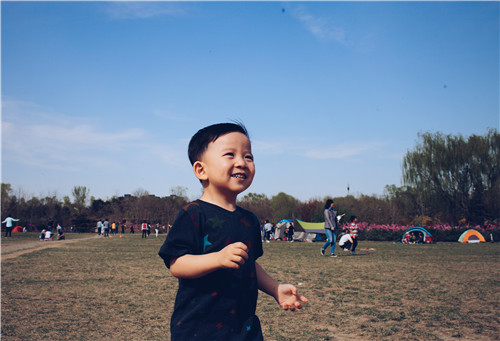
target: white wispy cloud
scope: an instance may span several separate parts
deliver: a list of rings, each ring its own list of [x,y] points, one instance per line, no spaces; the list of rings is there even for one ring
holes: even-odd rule
[[[189,165],[189,162],[186,149],[187,149],[187,142],[185,144],[186,146],[182,145],[182,149],[179,145],[174,146],[160,145],[151,145],[146,148],[154,155],[161,160],[163,164],[171,166],[178,169],[182,169]]]
[[[98,127],[84,122],[80,119],[54,113],[35,104],[18,101],[3,100],[2,105],[2,134],[4,157],[8,162],[13,161],[17,163],[49,169],[66,170],[76,170],[82,165],[107,165],[105,154],[125,150],[130,146],[142,140],[146,134],[143,130],[135,128],[114,132],[103,131]]]
[[[90,122],[87,118],[75,117],[58,113],[48,108],[32,103],[6,99],[2,103],[2,121],[3,161],[51,170],[74,171],[90,168],[109,167],[120,167],[135,159],[149,155],[154,159],[159,160],[163,165],[178,167],[186,164],[187,157],[184,151],[187,145],[186,141],[169,140],[168,143],[152,140],[151,135],[147,130],[135,127],[114,130],[105,129],[94,122]]]
[[[252,149],[254,153],[258,152],[259,153],[268,155],[279,154],[283,153],[286,149],[284,144],[282,142],[276,141],[275,141],[274,141],[252,140]]]
[[[155,116],[168,121],[181,122],[186,122],[190,121],[189,115],[176,114],[169,110],[161,109],[154,109],[152,113]]]
[[[121,20],[128,19],[143,19],[166,15],[177,15],[185,13],[186,7],[176,2],[163,2],[159,1],[145,2],[137,2],[119,1],[117,2],[107,2],[105,8],[106,14],[113,19]]]
[[[260,140],[252,141],[252,145],[254,153],[258,153],[264,155],[296,155],[307,158],[319,160],[338,159],[346,159],[361,156],[371,155],[376,152],[380,152],[386,143],[377,141],[355,142],[346,142],[330,145],[317,144],[309,139],[290,139],[286,140],[280,139],[274,140]],[[392,158],[392,154],[390,157],[386,155],[387,158]]]
[[[372,153],[379,150],[383,145],[383,143],[377,142],[367,142],[363,143],[346,143],[318,148],[310,149],[306,150],[303,154],[304,157],[315,159],[344,159],[363,155],[368,153]]]
[[[291,12],[294,17],[298,19],[301,24],[310,32],[316,37],[323,40],[330,40],[343,43],[345,42],[345,30],[337,25],[330,19],[323,17],[315,16],[309,13],[308,12],[305,6],[291,6]]]

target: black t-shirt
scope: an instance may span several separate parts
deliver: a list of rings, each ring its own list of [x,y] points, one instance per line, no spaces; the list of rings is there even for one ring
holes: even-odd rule
[[[171,320],[171,340],[263,340],[260,323],[255,313],[258,291],[255,262],[263,253],[258,218],[252,213],[239,207],[232,213],[218,206],[198,200],[187,204],[179,213],[159,253],[168,268],[171,260],[187,254],[198,255],[217,252],[233,242],[244,242],[248,247],[249,259],[238,269],[220,269],[198,279],[179,279],[179,287]]]

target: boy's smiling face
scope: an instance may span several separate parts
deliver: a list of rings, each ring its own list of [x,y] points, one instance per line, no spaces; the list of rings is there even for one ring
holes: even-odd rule
[[[204,194],[219,196],[221,195],[227,199],[232,200],[236,200],[236,196],[248,188],[252,183],[255,173],[255,166],[251,149],[251,143],[247,136],[239,132],[231,132],[221,136],[214,141],[209,143],[200,160],[194,163],[193,167],[196,177],[204,182]]]

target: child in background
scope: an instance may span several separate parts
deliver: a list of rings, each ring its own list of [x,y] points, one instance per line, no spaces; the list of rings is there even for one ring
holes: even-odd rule
[[[358,218],[355,216],[351,216],[350,220],[351,222],[349,227],[350,231],[350,234],[353,241],[352,244],[351,254],[353,255],[357,254],[355,252],[355,250],[358,244],[358,227],[357,222],[358,224]]]
[[[350,251],[350,248],[353,243],[353,240],[349,232],[346,232],[346,233],[342,235],[339,241],[339,246],[345,250],[343,251]]]
[[[293,223],[289,223],[289,225],[287,231],[287,241],[293,242],[294,228]]]
[[[205,127],[197,132],[190,141],[188,153],[195,175],[203,185],[203,193],[200,199],[186,205],[179,213],[159,253],[172,274],[179,279],[179,286],[171,319],[171,340],[263,340],[260,322],[255,313],[259,289],[275,298],[284,310],[300,309],[306,300],[292,284],[281,284],[272,278],[256,261],[263,254],[259,220],[253,213],[236,206],[237,195],[247,189],[253,181],[255,169],[250,140],[245,127],[239,124],[223,123]]]

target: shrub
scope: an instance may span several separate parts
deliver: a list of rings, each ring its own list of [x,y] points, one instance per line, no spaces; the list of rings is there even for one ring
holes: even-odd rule
[[[494,241],[500,241],[500,225],[493,224],[489,224],[481,226],[453,226],[445,224],[439,224],[441,225],[423,226],[434,237],[436,237],[438,242],[456,242],[464,231],[472,228],[478,230],[485,238],[488,242],[493,237]],[[403,238],[403,233],[408,229],[416,225],[398,225],[394,224],[388,225],[381,225],[371,224],[364,222],[360,223],[358,223],[359,231],[359,240],[386,241],[399,241]],[[348,230],[349,224],[345,224],[341,227]]]

